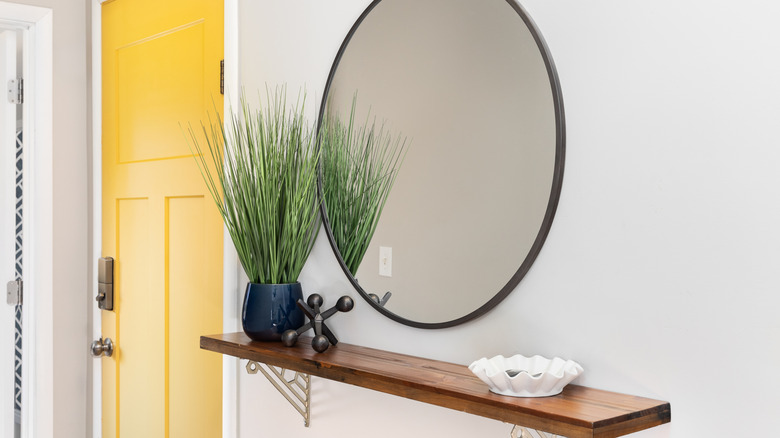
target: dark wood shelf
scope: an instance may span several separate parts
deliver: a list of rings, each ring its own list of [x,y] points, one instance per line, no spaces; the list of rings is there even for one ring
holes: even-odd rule
[[[571,438],[602,437],[618,437],[669,422],[671,418],[671,405],[667,402],[569,384],[558,396],[539,398],[519,398],[498,395],[490,392],[485,384],[470,372],[466,366],[341,343],[322,353],[317,353],[311,348],[309,339],[302,338],[295,347],[285,347],[280,343],[252,342],[243,332],[200,337],[200,345],[203,349],[305,373],[419,401]]]

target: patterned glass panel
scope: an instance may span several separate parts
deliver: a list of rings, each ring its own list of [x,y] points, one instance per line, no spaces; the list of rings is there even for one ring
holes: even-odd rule
[[[22,279],[22,249],[23,233],[22,226],[23,208],[22,204],[23,186],[23,155],[22,131],[18,130],[16,136],[16,197],[15,242],[15,271],[16,279]],[[16,429],[18,435],[19,427],[21,420],[21,378],[22,356],[22,308],[20,304],[15,307],[15,359],[14,363],[15,375],[15,401],[14,405]]]

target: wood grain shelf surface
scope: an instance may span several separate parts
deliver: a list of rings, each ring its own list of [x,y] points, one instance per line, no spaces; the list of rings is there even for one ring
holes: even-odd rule
[[[341,343],[317,354],[310,346],[310,339],[302,338],[295,347],[286,347],[279,343],[251,341],[244,333],[228,333],[201,337],[200,344],[202,349],[272,365],[456,410],[571,438],[600,437],[617,437],[670,422],[672,410],[667,402],[595,389],[576,385],[569,385],[558,396],[538,398],[519,398],[498,395],[490,392],[485,384],[470,372],[467,366]]]

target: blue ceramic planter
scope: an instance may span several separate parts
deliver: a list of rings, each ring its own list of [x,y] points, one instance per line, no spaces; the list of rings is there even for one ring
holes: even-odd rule
[[[297,329],[305,323],[305,315],[297,306],[297,300],[303,298],[302,289],[299,282],[288,284],[260,284],[248,283],[245,294],[242,313],[242,324],[244,332],[252,339],[258,341],[279,341],[283,332],[289,329]]]

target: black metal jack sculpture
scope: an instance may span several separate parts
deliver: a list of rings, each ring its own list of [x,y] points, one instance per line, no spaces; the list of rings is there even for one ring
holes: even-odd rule
[[[314,329],[315,335],[312,340],[312,348],[316,351],[321,353],[327,350],[331,344],[336,345],[338,340],[330,329],[325,325],[325,321],[338,312],[348,312],[354,308],[354,300],[348,296],[343,296],[339,298],[335,306],[323,312],[320,310],[324,300],[319,294],[311,294],[305,303],[302,299],[297,300],[297,305],[305,314],[310,321],[296,330],[288,330],[283,333],[281,340],[284,345],[290,347],[295,345],[300,335],[312,328]]]

